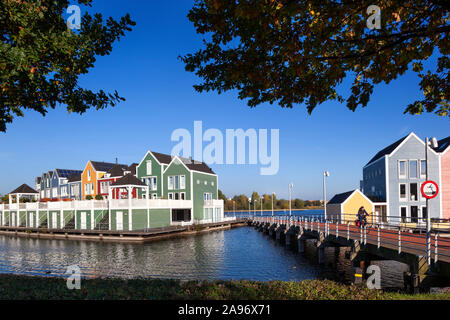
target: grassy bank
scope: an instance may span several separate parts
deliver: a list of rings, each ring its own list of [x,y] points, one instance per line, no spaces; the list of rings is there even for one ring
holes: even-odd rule
[[[270,299],[281,300],[352,299],[356,300],[379,299],[450,299],[450,293],[440,294],[431,294],[411,295],[378,291],[354,286],[344,285],[328,280],[311,280],[299,282],[284,282],[280,281],[266,282],[241,281],[183,282],[172,280],[150,280],[142,279],[130,280],[108,279],[97,279],[81,280],[81,290],[67,290],[65,279],[6,275],[0,275],[0,299],[165,299],[198,299],[202,300],[215,299],[232,299],[243,300],[252,299],[263,300]]]

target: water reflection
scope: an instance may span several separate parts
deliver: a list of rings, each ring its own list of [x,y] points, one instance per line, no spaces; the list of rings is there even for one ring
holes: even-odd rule
[[[262,280],[292,280],[296,281],[326,277],[344,282],[350,280],[350,263],[345,257],[345,248],[325,248],[325,265],[318,266],[314,243],[307,241],[303,256],[270,239],[265,235],[251,228],[243,228],[213,232],[200,235],[157,241],[146,244],[132,244],[14,238],[0,236],[0,273],[8,273],[50,276],[65,276],[66,267],[78,264],[85,278],[110,277],[133,278],[137,277],[156,278],[170,278],[187,280],[237,279]],[[392,262],[378,261],[382,271],[382,286],[403,286],[402,276],[405,266],[397,263],[393,267]]]

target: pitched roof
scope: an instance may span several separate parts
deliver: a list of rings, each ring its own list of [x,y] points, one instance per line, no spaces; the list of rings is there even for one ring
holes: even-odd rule
[[[408,135],[404,137],[390,145],[378,152],[366,165],[366,166],[373,162],[374,162],[382,157],[391,153],[410,135]]]
[[[41,182],[42,178],[41,177],[37,177],[36,179],[36,183],[40,184],[39,183]]]
[[[55,169],[55,171],[60,178],[67,178],[73,174],[81,174],[82,172],[82,170],[64,169]]]
[[[353,189],[352,191],[345,192],[343,193],[337,194],[326,204],[340,204],[344,202],[354,191]]]
[[[106,172],[112,168],[112,167],[116,165],[115,163],[102,162],[94,161],[90,161],[92,165],[96,171]],[[127,167],[125,166],[127,165],[122,164],[118,164],[118,165]]]
[[[128,167],[129,166],[123,165],[115,164],[106,172],[109,173],[111,177],[120,177],[124,175],[124,171],[126,171]]]
[[[36,194],[40,193],[38,192],[26,184],[22,184],[22,185],[11,192],[9,193],[12,194],[19,194],[17,193],[24,194]]]
[[[110,185],[113,186],[119,186],[132,185],[145,186],[147,185],[140,180],[130,173],[129,173],[122,177]]]
[[[158,161],[162,164],[169,164],[172,160],[172,156],[166,154],[155,152],[151,152]]]
[[[434,149],[437,152],[444,152],[450,145],[450,135],[449,137],[442,139],[438,141],[438,147]]]
[[[68,182],[71,183],[69,182],[74,182],[81,181],[81,173],[73,173],[68,177]]]
[[[136,175],[137,166],[140,164],[137,163],[133,163],[129,166],[128,167],[126,171],[130,171],[132,173],[130,174]]]
[[[215,174],[214,172],[206,163],[202,162],[197,162],[191,159],[186,158],[182,157],[179,157],[184,164],[191,170],[208,173],[211,174]],[[163,164],[170,164],[173,158],[171,155],[156,152],[152,152],[152,153],[159,162]]]

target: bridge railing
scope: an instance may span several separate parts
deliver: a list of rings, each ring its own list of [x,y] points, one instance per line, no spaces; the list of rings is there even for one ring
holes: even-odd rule
[[[273,216],[255,216],[250,214],[245,217],[252,221],[271,224],[284,225],[288,228],[292,226],[298,226],[310,231],[322,232],[327,236],[331,235],[344,237],[348,240],[353,239],[357,239],[363,244],[367,244],[368,241],[380,248],[382,246],[397,249],[399,254],[404,251],[415,252],[420,255],[426,256],[434,260],[435,263],[443,259],[448,261],[450,258],[450,237],[440,235],[449,229],[446,219],[432,219],[433,223],[433,233],[427,238],[421,225],[405,225],[402,221],[403,217],[390,217],[390,223],[383,222],[378,223],[376,219],[371,221],[364,227],[358,227],[356,224],[356,215],[352,214],[348,214],[349,219],[336,219],[331,217],[326,220],[323,215],[294,216],[279,215]]]

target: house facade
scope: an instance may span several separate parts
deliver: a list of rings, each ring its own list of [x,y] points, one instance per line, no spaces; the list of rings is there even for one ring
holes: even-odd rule
[[[68,183],[69,177],[72,175],[77,175],[81,174],[81,170],[65,169],[54,169],[56,170],[49,171],[45,173],[40,177],[36,179],[36,185],[39,179],[39,187],[35,189],[40,193],[40,199],[70,199],[70,187]]]
[[[123,167],[127,167],[126,165],[122,164],[103,162],[89,160],[86,165],[81,175],[81,183],[82,199],[86,199],[87,196],[91,196],[93,199],[96,195],[100,194],[100,190],[99,186],[98,181],[103,178],[108,171],[116,165]]]
[[[369,213],[369,217],[367,219],[367,223],[372,223],[374,219],[372,214],[375,209],[374,203],[358,189],[351,191],[337,194],[327,202],[326,209],[327,207],[327,217],[341,223],[350,222],[354,222],[357,218],[356,216],[358,212],[360,207],[364,207],[365,211]]]
[[[182,158],[177,156],[173,157],[169,155],[155,152],[148,151],[143,158],[137,167],[137,177],[149,187],[149,198],[154,199],[183,200],[188,200],[192,205],[172,211],[171,221],[199,223],[211,222],[218,221],[223,218],[223,203],[221,207],[218,198],[218,178],[208,165],[202,162],[195,162],[190,159]]]
[[[450,137],[448,137],[439,141],[438,142],[438,148],[435,150],[439,153],[440,159],[440,178],[441,182],[440,187],[441,200],[442,214],[442,219],[450,219],[450,150]]]
[[[137,164],[133,164],[129,166],[116,164],[104,174],[102,178],[98,179],[97,183],[98,183],[97,187],[98,193],[102,198],[106,199],[110,196],[109,191],[111,185],[129,173],[135,176]],[[113,199],[120,199],[128,196],[126,192],[115,188],[111,195]],[[137,195],[137,190],[134,190],[132,195],[135,199]]]
[[[425,160],[425,142],[413,133],[411,133],[378,152],[363,168],[362,192],[375,203],[375,213],[381,221],[400,222],[413,222],[420,223],[424,222],[427,215],[426,198],[422,196],[420,188],[426,177],[427,164]],[[428,156],[428,178],[441,185],[440,168],[440,154],[429,147]],[[442,218],[441,193],[435,198],[429,201],[430,218]]]

